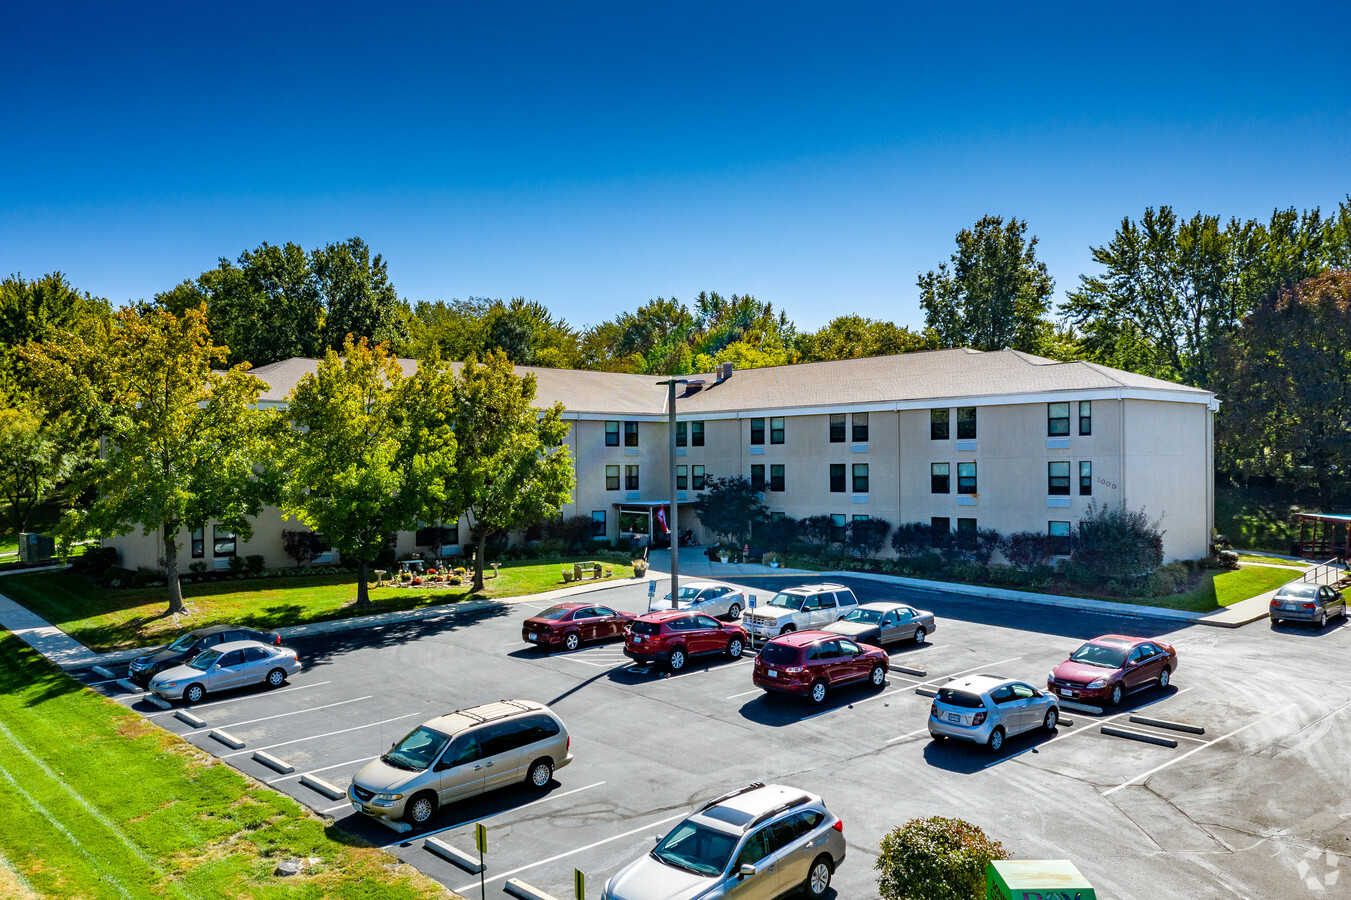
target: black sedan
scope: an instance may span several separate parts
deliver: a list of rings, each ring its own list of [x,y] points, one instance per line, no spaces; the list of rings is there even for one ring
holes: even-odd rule
[[[147,687],[154,675],[168,668],[184,664],[204,650],[219,644],[242,640],[252,640],[266,644],[279,645],[281,640],[279,633],[262,631],[240,626],[218,625],[191,630],[167,645],[131,660],[129,668],[128,679],[139,686]]]

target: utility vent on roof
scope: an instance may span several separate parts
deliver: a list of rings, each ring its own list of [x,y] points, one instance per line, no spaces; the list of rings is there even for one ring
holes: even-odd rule
[[[720,383],[730,378],[733,371],[733,364],[731,361],[718,364],[716,371],[716,382]]]

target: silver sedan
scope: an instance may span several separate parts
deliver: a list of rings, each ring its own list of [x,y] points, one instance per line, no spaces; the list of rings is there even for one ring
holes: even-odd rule
[[[936,621],[933,612],[921,610],[896,602],[872,602],[858,606],[842,619],[826,626],[822,630],[847,636],[859,642],[882,646],[904,642],[920,645],[925,643],[927,637],[936,630]]]
[[[673,607],[670,592],[661,600],[653,600],[649,605],[649,612],[674,609],[688,610],[716,617],[737,620],[746,606],[746,596],[744,591],[730,586],[704,581],[693,581],[680,585],[679,590],[678,605]]]
[[[167,700],[181,699],[189,703],[199,703],[208,693],[261,684],[277,688],[291,675],[302,670],[295,651],[281,646],[263,644],[256,641],[234,641],[218,645],[199,654],[185,664],[162,671],[150,681],[150,691]]]

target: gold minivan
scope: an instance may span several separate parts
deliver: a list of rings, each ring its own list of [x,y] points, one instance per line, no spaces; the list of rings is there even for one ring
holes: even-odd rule
[[[385,754],[358,771],[347,792],[354,809],[373,817],[405,820],[417,826],[427,822],[440,807],[502,787],[523,782],[540,791],[550,784],[554,771],[571,763],[570,737],[563,721],[543,704],[524,700],[504,700],[432,718],[391,746]]]

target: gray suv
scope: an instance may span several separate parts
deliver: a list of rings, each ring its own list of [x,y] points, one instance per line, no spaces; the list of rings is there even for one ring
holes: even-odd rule
[[[429,820],[441,806],[523,781],[538,791],[548,786],[555,770],[571,763],[570,738],[562,721],[542,703],[519,700],[504,700],[434,718],[393,744],[386,753],[360,770],[347,791],[354,810],[377,818],[404,819],[419,826]]]
[[[716,798],[677,825],[648,855],[631,863],[605,883],[601,900],[770,900],[801,889],[812,899],[826,896],[833,873],[844,860],[846,851],[842,821],[829,812],[820,798],[794,788],[757,782]]]

